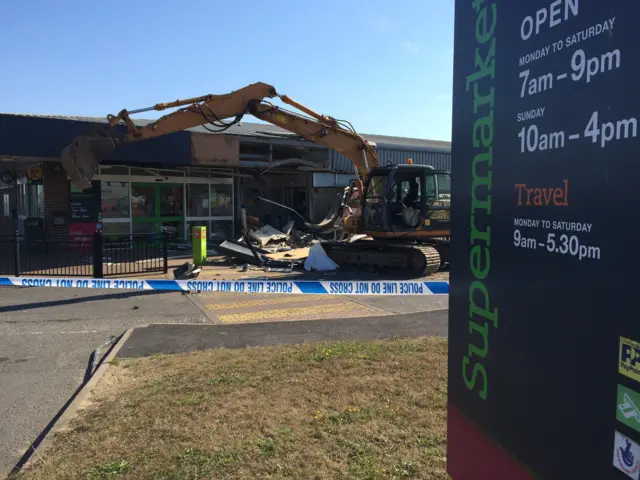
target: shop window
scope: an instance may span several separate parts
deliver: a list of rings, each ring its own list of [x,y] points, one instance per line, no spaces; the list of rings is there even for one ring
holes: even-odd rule
[[[233,225],[231,221],[212,220],[208,233],[209,240],[216,242],[222,242],[227,239],[232,238],[233,233],[232,230]]]
[[[232,201],[232,185],[211,185],[211,217],[222,216],[230,216],[233,214]]]
[[[183,186],[173,186],[161,185],[159,188],[160,216],[165,217],[171,217],[182,216],[184,215],[183,206]]]
[[[102,218],[119,218],[128,219],[130,215],[129,209],[130,205],[129,192],[129,184],[122,182],[103,182],[101,184],[101,208]]]
[[[190,217],[209,217],[209,184],[189,184],[187,187],[187,196],[188,200],[187,207],[187,215]]]
[[[103,234],[109,237],[113,240],[121,238],[128,238],[130,234],[130,223],[126,223],[105,223],[102,228]]]
[[[19,199],[19,207],[20,215],[27,217],[44,217],[44,189],[43,185],[29,184],[21,184],[18,191]]]
[[[189,200],[187,204],[187,216],[192,217],[209,217],[209,185],[201,184],[195,184],[191,185],[187,185],[187,197]]]
[[[131,211],[133,217],[155,217],[155,186],[139,185],[132,185],[131,190]]]

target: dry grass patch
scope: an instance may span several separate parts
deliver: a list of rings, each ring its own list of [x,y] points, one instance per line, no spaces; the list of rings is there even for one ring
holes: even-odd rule
[[[59,434],[45,456],[19,475],[19,479],[170,479],[174,480],[207,478],[238,479],[288,478],[301,479],[445,479],[446,411],[446,339],[427,338],[373,342],[340,342],[300,346],[209,351],[192,354],[119,361],[96,390],[92,403],[80,413],[69,430]]]

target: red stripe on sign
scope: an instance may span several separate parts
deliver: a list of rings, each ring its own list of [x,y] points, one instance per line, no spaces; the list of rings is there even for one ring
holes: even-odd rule
[[[478,426],[473,423],[455,407],[448,403],[448,423],[447,472],[453,480],[495,480],[499,479],[518,480],[531,480],[536,478],[529,472],[505,450],[489,437],[481,432]]]

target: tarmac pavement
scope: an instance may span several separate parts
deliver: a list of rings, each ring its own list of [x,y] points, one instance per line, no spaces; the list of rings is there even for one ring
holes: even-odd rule
[[[128,328],[151,323],[200,323],[208,321],[199,309],[184,295],[178,292],[155,292],[38,288],[0,288],[0,479],[4,477],[82,383],[92,351],[103,343],[112,335],[120,335]]]

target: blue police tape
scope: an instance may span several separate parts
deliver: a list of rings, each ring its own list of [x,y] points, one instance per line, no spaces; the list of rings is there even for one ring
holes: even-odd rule
[[[305,281],[283,280],[171,280],[165,279],[151,280],[113,279],[34,277],[0,277],[0,286],[72,288],[174,291],[195,291],[218,292],[307,294],[350,295],[448,295],[449,285],[447,281]]]

